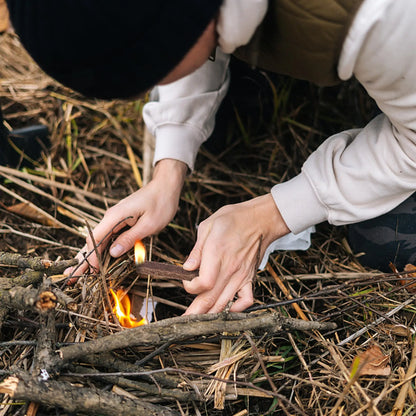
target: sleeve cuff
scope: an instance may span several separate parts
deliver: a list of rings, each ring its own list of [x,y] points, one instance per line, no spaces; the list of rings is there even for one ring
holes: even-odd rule
[[[200,131],[192,126],[179,124],[170,124],[168,125],[162,125],[156,128],[155,133],[155,150],[153,164],[155,164],[160,160],[169,158],[179,160],[187,164],[190,170],[193,172],[196,158],[199,148],[205,139]]]
[[[286,224],[293,234],[297,234],[311,226],[327,220],[328,215],[326,207],[319,200],[312,186],[303,172],[294,178],[286,182],[276,185],[272,188],[271,193],[278,208]]]

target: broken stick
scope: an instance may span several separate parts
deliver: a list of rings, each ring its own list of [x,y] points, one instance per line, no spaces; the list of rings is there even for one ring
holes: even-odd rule
[[[0,303],[2,307],[21,310],[34,308],[41,312],[56,308],[57,299],[54,293],[48,290],[41,290],[30,288],[25,288],[16,286],[8,290],[0,290]]]
[[[140,275],[149,275],[154,278],[160,279],[164,279],[185,280],[189,281],[198,276],[200,270],[190,271],[184,270],[182,267],[167,263],[163,263],[151,261],[146,261],[136,266],[137,270]]]
[[[1,252],[0,250],[0,264],[7,266],[15,266],[19,268],[25,269],[29,268],[37,271],[41,271],[49,275],[57,274],[61,273],[68,267],[78,264],[78,261],[75,259],[68,260],[54,261],[49,260],[38,257],[33,257],[25,256],[17,253]]]

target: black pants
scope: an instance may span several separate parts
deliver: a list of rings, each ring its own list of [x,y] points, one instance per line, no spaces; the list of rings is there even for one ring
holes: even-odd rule
[[[392,262],[400,272],[406,264],[411,264],[416,265],[416,192],[410,197],[397,207],[388,213],[376,218],[355,224],[349,226],[349,238],[350,244],[355,253],[365,252],[365,254],[359,258],[360,263],[366,266],[385,272],[390,272],[389,263]]]

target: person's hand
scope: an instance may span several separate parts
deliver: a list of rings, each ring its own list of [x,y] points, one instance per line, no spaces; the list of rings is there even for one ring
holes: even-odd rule
[[[223,207],[199,225],[196,243],[183,267],[187,270],[196,270],[199,266],[199,276],[191,281],[184,281],[185,290],[189,293],[198,295],[187,310],[185,314],[212,313],[222,312],[237,293],[238,298],[231,307],[229,311],[240,312],[253,304],[252,279],[268,245],[273,241],[290,232],[274,202],[271,193],[242,203]]]
[[[171,221],[177,211],[180,195],[187,169],[186,165],[182,162],[170,159],[163,159],[156,165],[153,178],[147,185],[135,192],[107,210],[103,218],[93,231],[94,239],[97,245],[102,241],[98,248],[100,253],[105,248],[112,234],[116,233],[126,226],[130,227],[120,234],[112,244],[109,251],[111,256],[118,257],[133,247],[136,241],[161,230]],[[98,260],[94,251],[83,264],[76,269],[76,274],[82,274],[89,267],[98,269]],[[89,235],[86,245],[76,257],[80,263],[86,254],[95,249],[93,242]],[[66,270],[65,274],[70,275],[76,268],[73,267]]]

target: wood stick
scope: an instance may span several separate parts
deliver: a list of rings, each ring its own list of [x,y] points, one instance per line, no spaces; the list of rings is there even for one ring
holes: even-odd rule
[[[143,367],[137,366],[137,365],[120,359],[110,353],[95,354],[97,355],[92,354],[81,357],[80,362],[90,364],[95,367],[99,367],[108,370],[119,372],[134,372]],[[172,375],[163,373],[156,373],[149,376],[143,376],[143,378],[149,382],[156,383],[159,385],[172,389],[176,388],[182,379]]]
[[[238,332],[253,329],[260,329],[267,330],[273,333],[283,330],[298,330],[302,331],[317,330],[328,330],[337,328],[334,323],[326,322],[304,321],[297,319],[284,317],[275,313],[252,314],[238,313],[223,313],[217,314],[188,315],[172,318],[127,330],[86,342],[62,347],[58,352],[56,363],[56,368],[60,368],[64,363],[82,357],[86,355],[111,351],[117,349],[135,346],[152,346],[159,345],[169,342],[180,342],[194,337],[229,332]]]
[[[40,313],[55,308],[56,306],[57,299],[53,292],[46,290],[41,290],[30,288],[24,288],[15,286],[9,290],[0,291],[0,303],[2,307],[21,310],[33,308],[37,309]]]
[[[55,349],[56,339],[55,314],[53,309],[44,314],[40,314],[40,328],[34,355],[32,369],[32,374],[38,377],[41,373],[42,369],[52,366],[53,357]]]
[[[149,275],[154,278],[160,279],[164,279],[185,280],[189,281],[198,276],[200,270],[190,271],[184,270],[181,266],[177,266],[172,264],[152,261],[146,261],[136,266],[137,272],[141,275]]]
[[[31,257],[22,255],[18,253],[0,252],[0,264],[11,266],[16,266],[24,269],[28,268],[32,269],[36,271],[41,271],[49,275],[62,273],[67,267],[73,266],[78,264],[78,260],[74,259],[58,261],[53,261],[45,259],[38,257]]]
[[[139,381],[129,379],[119,376],[104,376],[100,378],[123,388],[138,390],[146,393],[149,395],[159,397],[167,397],[186,402],[193,401],[199,401],[204,400],[203,396],[192,391],[186,391],[176,388],[176,386],[179,382],[171,389],[164,388],[159,385],[155,384],[155,381],[151,384]],[[85,366],[73,366],[68,369],[74,373],[78,372],[84,374],[94,374],[98,372]],[[131,371],[138,371],[137,366]]]
[[[0,393],[6,393],[16,399],[21,400],[35,401],[51,407],[62,407],[66,412],[77,413],[96,414],[108,416],[177,416],[179,413],[166,407],[152,404],[139,400],[135,400],[109,392],[100,390],[92,387],[77,387],[67,382],[51,381],[40,381],[36,378],[23,374],[16,376],[10,376],[0,384]]]
[[[408,369],[404,378],[410,380],[402,386],[394,404],[393,409],[390,414],[390,416],[398,416],[402,415],[404,406],[407,398],[409,389],[411,388],[410,381],[416,370],[416,343],[414,343],[411,358]]]

